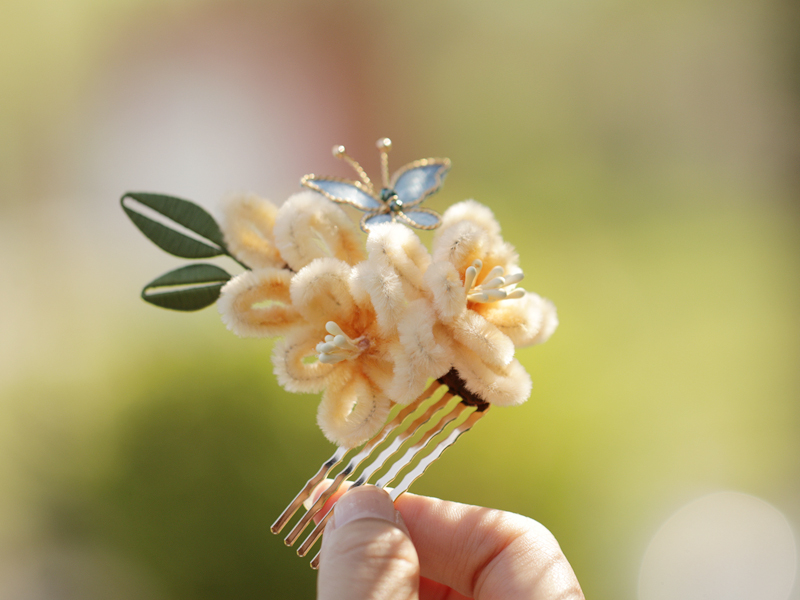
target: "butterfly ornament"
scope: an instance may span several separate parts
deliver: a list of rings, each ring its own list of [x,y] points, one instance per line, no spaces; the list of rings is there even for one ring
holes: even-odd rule
[[[383,187],[378,191],[362,167],[346,153],[343,145],[333,147],[333,155],[349,163],[359,175],[359,181],[335,177],[319,177],[311,173],[301,178],[301,185],[317,192],[335,202],[354,206],[365,213],[360,221],[360,228],[368,234],[370,228],[382,223],[397,222],[423,230],[433,230],[441,224],[441,218],[434,210],[418,207],[426,198],[439,190],[450,167],[450,160],[446,158],[430,158],[417,160],[403,166],[389,178],[388,157],[392,144],[390,138],[382,138],[376,143],[381,155],[382,179]]]

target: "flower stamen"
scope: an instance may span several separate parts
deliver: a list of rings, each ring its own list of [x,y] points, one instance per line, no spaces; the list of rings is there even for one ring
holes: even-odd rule
[[[367,341],[359,339],[355,340],[351,339],[344,333],[339,325],[333,321],[329,321],[326,325],[326,329],[330,335],[327,334],[324,341],[317,344],[316,349],[319,361],[326,364],[331,364],[340,362],[344,360],[352,360],[361,354],[367,344],[361,343]]]
[[[479,260],[475,260],[471,266],[466,269],[464,285],[468,301],[478,303],[490,303],[506,299],[519,299],[525,295],[525,289],[513,287],[523,279],[524,275],[521,271],[506,276],[503,266],[496,266],[490,271],[482,284],[474,286],[484,264]]]

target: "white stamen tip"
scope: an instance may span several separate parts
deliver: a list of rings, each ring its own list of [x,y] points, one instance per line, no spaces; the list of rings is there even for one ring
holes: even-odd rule
[[[494,289],[499,288],[507,284],[503,277],[496,277],[480,285],[484,289]]]
[[[513,286],[522,280],[524,276],[522,271],[504,276],[505,270],[503,266],[494,266],[481,284],[473,286],[475,280],[480,271],[481,261],[477,260],[472,264],[478,266],[474,271],[472,266],[465,271],[465,285],[468,301],[478,303],[491,303],[506,299],[517,299],[523,297],[526,292],[522,289],[513,289]]]
[[[348,350],[354,349],[356,348],[346,336],[342,335],[337,335],[334,339],[332,343],[337,347],[341,349]]]
[[[489,273],[486,277],[487,280],[491,280],[495,278],[502,277],[504,273],[504,270],[502,266],[495,266]]]
[[[327,342],[321,343],[316,346],[317,353],[324,353],[329,354],[335,352],[337,348],[334,344]]]
[[[328,332],[334,336],[339,335],[345,335],[341,328],[339,327],[337,323],[333,321],[327,322],[325,327]]]
[[[505,290],[497,289],[489,289],[484,292],[488,297],[489,301],[495,301],[504,299],[507,297],[507,293]]]
[[[473,266],[471,266],[466,269],[465,276],[465,281],[464,286],[466,291],[469,292],[473,285],[476,278],[478,274],[478,270]]]
[[[489,295],[485,292],[474,292],[468,295],[468,300],[473,302],[484,303],[489,302]]]

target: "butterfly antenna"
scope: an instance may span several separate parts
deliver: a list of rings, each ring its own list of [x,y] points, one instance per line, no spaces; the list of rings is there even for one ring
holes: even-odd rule
[[[354,168],[358,174],[361,180],[366,186],[370,192],[374,192],[372,183],[365,171],[358,162],[346,153],[346,148],[342,145],[333,146],[332,152],[334,157],[344,160]]]
[[[392,145],[390,138],[381,138],[376,144],[381,156],[381,168],[383,184],[383,188],[389,188],[388,153],[391,149]]]

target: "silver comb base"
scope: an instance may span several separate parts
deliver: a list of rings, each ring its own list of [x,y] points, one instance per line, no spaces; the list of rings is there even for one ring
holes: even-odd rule
[[[384,489],[404,472],[404,476],[390,492],[393,502],[405,492],[443,452],[476,423],[488,410],[489,404],[467,391],[455,371],[450,371],[447,375],[433,382],[425,392],[412,403],[402,408],[382,429],[360,449],[338,448],[331,458],[324,462],[317,473],[311,478],[271,527],[272,533],[279,534],[296,513],[310,498],[317,486],[329,477],[346,456],[352,455],[346,465],[334,476],[330,485],[301,517],[284,540],[287,545],[292,547],[315,517],[322,517],[297,550],[298,556],[305,556],[319,539],[332,512],[332,507],[322,516],[321,512],[326,503],[345,483],[358,473],[350,488],[365,485],[383,469],[383,475],[373,484]],[[318,568],[320,556],[318,552],[311,562],[311,568]],[[398,457],[390,463],[391,457]]]

